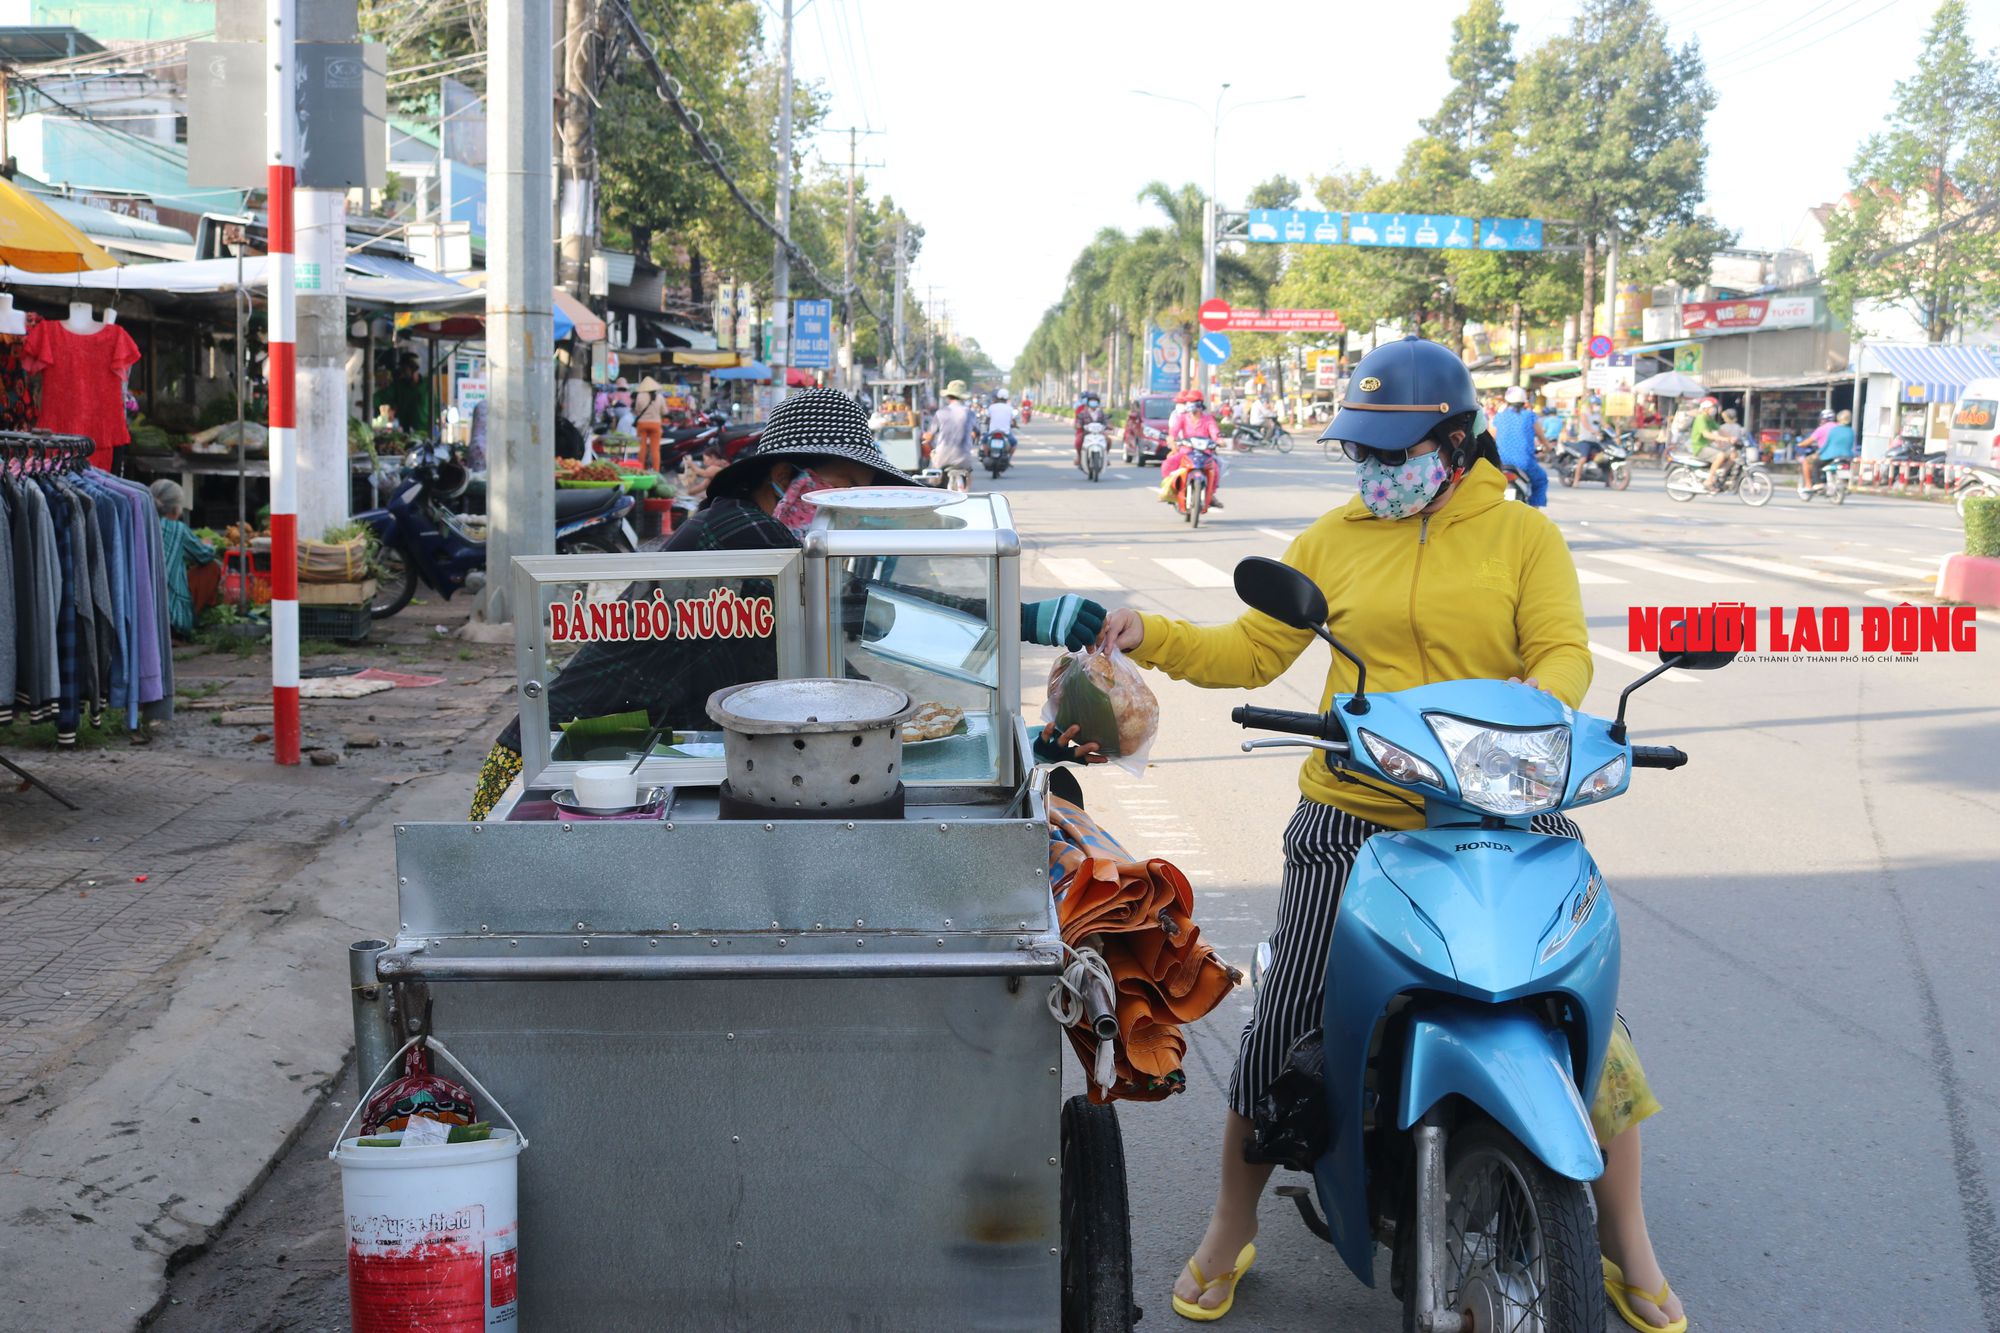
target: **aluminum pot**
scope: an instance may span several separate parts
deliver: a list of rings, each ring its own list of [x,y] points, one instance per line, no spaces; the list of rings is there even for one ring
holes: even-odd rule
[[[707,701],[707,714],[722,728],[730,793],[739,800],[776,809],[843,810],[874,805],[892,798],[901,780],[901,725],[915,710],[910,696],[902,689],[864,680],[809,678],[757,682],[718,689]]]

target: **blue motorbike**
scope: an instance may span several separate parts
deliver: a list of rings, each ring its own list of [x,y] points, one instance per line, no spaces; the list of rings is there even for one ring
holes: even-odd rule
[[[370,616],[378,620],[397,614],[411,601],[420,583],[447,601],[460,588],[476,588],[483,582],[486,560],[483,521],[453,512],[449,504],[465,495],[471,484],[470,473],[440,444],[420,445],[406,456],[402,477],[386,507],[356,514],[355,521],[368,525],[375,540],[370,561],[377,590],[369,605]],[[556,491],[556,553],[563,554],[582,550],[629,552],[637,550],[636,534],[627,517],[637,502],[620,488]]]
[[[1403,1303],[1405,1333],[1602,1333],[1606,1314],[1588,1185],[1604,1168],[1587,1109],[1612,1033],[1620,960],[1618,920],[1601,872],[1581,841],[1531,829],[1531,818],[1620,796],[1634,767],[1679,768],[1687,758],[1678,748],[1629,745],[1623,716],[1631,693],[1669,669],[1725,666],[1733,652],[1661,653],[1661,664],[1623,691],[1613,721],[1579,713],[1536,688],[1493,681],[1454,681],[1368,696],[1365,665],[1327,630],[1328,604],[1311,579],[1278,561],[1252,557],[1235,568],[1238,596],[1283,624],[1312,631],[1355,666],[1357,686],[1322,715],[1242,706],[1231,715],[1239,724],[1301,738],[1246,741],[1244,750],[1297,744],[1316,749],[1339,775],[1419,804],[1426,827],[1378,834],[1366,841],[1345,885],[1329,952],[1319,1051],[1294,1050],[1291,1065],[1310,1094],[1295,1110],[1307,1128],[1283,1163],[1311,1171],[1314,1185],[1279,1188],[1359,1279],[1373,1287],[1376,1244],[1391,1249],[1392,1289]]]

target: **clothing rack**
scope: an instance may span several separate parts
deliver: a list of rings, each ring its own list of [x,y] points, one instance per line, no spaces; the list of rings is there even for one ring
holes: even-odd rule
[[[0,469],[16,476],[85,471],[95,450],[95,444],[88,437],[37,430],[24,431],[0,431]],[[42,791],[72,811],[80,811],[82,807],[61,792],[4,755],[0,755],[0,765],[29,785]]]

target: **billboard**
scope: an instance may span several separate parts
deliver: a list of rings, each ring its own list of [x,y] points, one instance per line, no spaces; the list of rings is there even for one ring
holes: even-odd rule
[[[804,369],[826,369],[832,366],[832,301],[827,299],[815,300],[798,300],[793,303],[794,316],[790,358],[791,365]]]
[[[1704,337],[1743,332],[1809,327],[1815,323],[1816,303],[1812,296],[1748,298],[1729,301],[1685,303],[1681,308],[1683,326],[1689,336]]]
[[[1188,350],[1185,338],[1180,332],[1160,329],[1156,326],[1147,326],[1148,373],[1148,393],[1168,393],[1178,391],[1182,386]]]

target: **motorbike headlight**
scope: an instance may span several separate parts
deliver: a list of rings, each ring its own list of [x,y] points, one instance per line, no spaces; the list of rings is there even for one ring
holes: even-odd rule
[[[1421,783],[1443,788],[1442,778],[1435,768],[1426,761],[1364,729],[1360,729],[1360,738],[1370,757],[1386,776],[1400,783],[1413,784]]]
[[[1595,770],[1580,783],[1572,805],[1579,805],[1603,799],[1613,794],[1625,781],[1628,769],[1627,759],[1621,754]]]
[[[1544,812],[1556,808],[1562,800],[1568,773],[1570,734],[1565,726],[1517,729],[1488,726],[1441,714],[1427,714],[1425,719],[1449,759],[1463,798],[1472,806],[1503,817]]]

